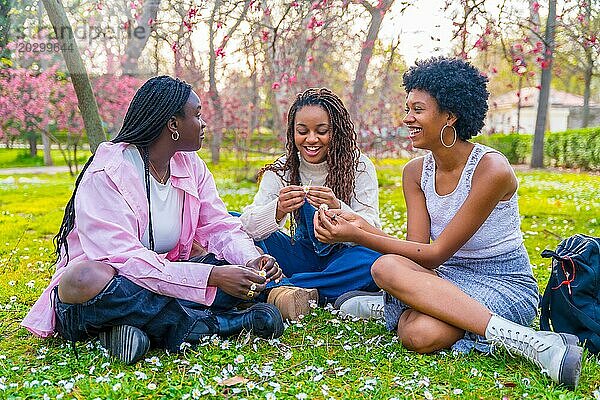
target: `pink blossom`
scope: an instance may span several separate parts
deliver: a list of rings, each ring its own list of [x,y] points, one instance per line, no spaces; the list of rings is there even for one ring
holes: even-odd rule
[[[224,57],[225,55],[224,49],[221,47],[219,47],[215,52],[215,56],[218,57]]]
[[[278,90],[281,86],[282,85],[278,82],[274,82],[272,85],[272,89],[274,90]]]

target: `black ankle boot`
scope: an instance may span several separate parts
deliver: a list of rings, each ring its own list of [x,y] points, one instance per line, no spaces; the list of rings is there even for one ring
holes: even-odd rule
[[[197,320],[185,341],[194,342],[198,342],[202,336],[216,334],[223,337],[227,337],[237,335],[243,330],[248,331],[257,336],[263,338],[277,338],[283,334],[283,320],[279,311],[276,307],[270,304],[262,303],[258,303],[245,310],[239,311],[230,311],[217,314],[212,314],[204,318]]]

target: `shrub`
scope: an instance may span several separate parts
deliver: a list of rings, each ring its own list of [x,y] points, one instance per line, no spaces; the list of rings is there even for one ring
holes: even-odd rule
[[[576,129],[561,132],[546,132],[544,139],[544,145],[545,163],[552,166],[570,168],[580,168],[586,170],[600,170],[600,127]],[[532,150],[533,136],[528,134],[496,134],[477,136],[473,140],[496,149],[503,153],[511,164],[525,163],[529,159]]]
[[[475,141],[493,148],[499,151],[505,155],[511,164],[521,164],[526,162],[530,155],[532,150],[532,143],[533,139],[532,135],[512,133],[513,134],[505,134],[483,135],[475,137],[474,140]]]

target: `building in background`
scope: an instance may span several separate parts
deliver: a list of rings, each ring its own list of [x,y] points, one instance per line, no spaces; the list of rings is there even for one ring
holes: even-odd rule
[[[488,112],[484,131],[488,133],[511,133],[515,132],[533,134],[535,127],[539,90],[535,87],[525,87],[520,90],[520,116],[519,111],[519,97],[516,90],[490,99]],[[582,124],[583,112],[583,96],[573,94],[551,89],[550,93],[547,123],[547,131],[557,132],[580,128]],[[590,110],[589,127],[600,126],[600,104],[590,101]]]

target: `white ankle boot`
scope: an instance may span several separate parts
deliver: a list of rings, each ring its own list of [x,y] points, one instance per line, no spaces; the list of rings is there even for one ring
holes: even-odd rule
[[[577,386],[581,369],[582,348],[577,346],[577,337],[573,335],[556,333],[545,331],[536,331],[505,319],[494,314],[486,327],[485,338],[496,344],[502,344],[509,352],[514,352],[523,356],[537,365],[549,376],[556,382],[573,389]]]

